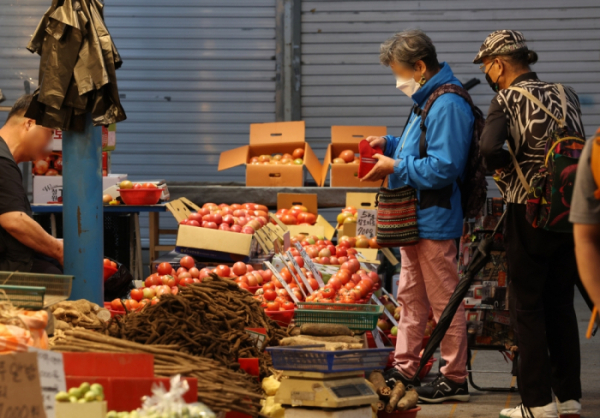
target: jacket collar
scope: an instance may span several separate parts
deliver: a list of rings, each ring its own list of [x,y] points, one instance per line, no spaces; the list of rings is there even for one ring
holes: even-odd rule
[[[539,80],[536,73],[534,72],[530,72],[522,74],[521,75],[514,79],[510,86],[512,86],[516,85],[516,84],[524,81]]]
[[[436,74],[424,85],[411,96],[415,104],[420,107],[423,107],[429,96],[439,87],[444,84],[450,83],[456,80],[450,67],[446,62],[443,62],[439,65],[441,66],[440,71]]]

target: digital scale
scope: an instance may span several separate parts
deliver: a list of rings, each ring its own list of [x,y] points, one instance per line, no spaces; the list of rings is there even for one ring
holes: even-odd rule
[[[275,402],[285,405],[290,405],[294,407],[343,408],[370,405],[378,401],[379,397],[368,384],[364,377],[362,372],[341,372],[327,373],[303,371],[295,371],[285,370],[280,386],[275,397]]]

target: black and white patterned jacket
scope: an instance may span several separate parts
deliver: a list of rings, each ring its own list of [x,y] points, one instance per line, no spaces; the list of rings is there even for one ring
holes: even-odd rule
[[[551,132],[559,127],[557,122],[518,91],[506,89],[499,91],[491,103],[485,128],[481,138],[481,151],[488,169],[497,171],[494,178],[506,202],[511,203],[525,204],[527,200],[527,192],[519,179],[508,152],[502,148],[507,139],[515,153],[520,166],[529,183],[544,163],[545,147]],[[562,107],[557,85],[538,80],[536,73],[527,73],[518,77],[511,86],[524,88],[536,97],[558,118],[562,118]],[[566,126],[585,136],[578,96],[572,88],[564,85],[567,101],[567,109]]]

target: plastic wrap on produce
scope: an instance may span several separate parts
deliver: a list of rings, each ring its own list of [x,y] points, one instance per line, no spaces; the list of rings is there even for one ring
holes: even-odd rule
[[[123,64],[104,21],[103,12],[104,4],[97,0],[53,0],[52,4],[41,20],[27,47],[33,53],[41,55],[39,71],[39,86],[34,93],[34,97],[26,116],[36,120],[36,123],[45,127],[67,131],[83,131],[86,113],[91,113],[93,122],[96,126],[107,125],[125,120],[126,116],[120,102],[115,71]]]

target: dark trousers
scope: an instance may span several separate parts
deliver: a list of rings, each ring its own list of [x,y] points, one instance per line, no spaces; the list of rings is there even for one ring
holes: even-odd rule
[[[511,319],[517,337],[520,359],[518,371],[518,384],[523,404],[528,407],[539,407],[552,402],[552,390],[561,402],[581,399],[580,364],[580,351],[578,327],[574,306],[574,288],[578,277],[572,234],[556,233],[533,227],[527,222],[525,215],[526,205],[508,204],[505,222],[505,244],[507,253]]]
[[[56,265],[56,262],[52,262],[47,260],[35,257],[33,263],[31,270],[32,273],[49,274],[62,275],[63,271]]]

